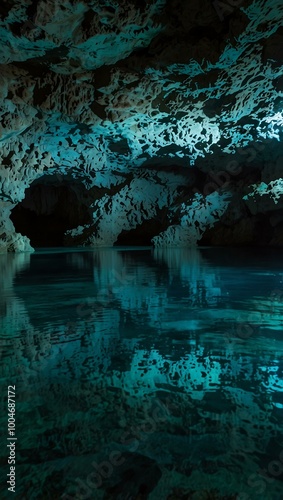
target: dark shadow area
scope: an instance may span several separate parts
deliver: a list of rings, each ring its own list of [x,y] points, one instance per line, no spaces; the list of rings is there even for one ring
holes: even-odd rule
[[[152,246],[152,238],[157,235],[168,227],[168,223],[165,219],[165,216],[156,219],[146,220],[141,224],[135,228],[129,231],[123,230],[119,235],[114,245],[115,246]]]
[[[283,232],[282,211],[269,211],[264,214],[261,213],[253,215],[247,212],[245,216],[229,225],[222,219],[216,222],[212,228],[207,227],[198,243],[198,246],[209,246],[248,247],[256,247],[258,252],[259,248],[268,246],[273,247],[281,247],[283,243]]]
[[[15,227],[16,231],[28,237],[33,247],[57,247],[66,245],[65,236],[66,231],[92,222],[92,218],[87,205],[87,191],[83,184],[72,184],[70,180],[52,181],[46,177],[34,182],[26,191],[24,200],[13,209],[10,217]],[[68,239],[68,247],[71,243]]]

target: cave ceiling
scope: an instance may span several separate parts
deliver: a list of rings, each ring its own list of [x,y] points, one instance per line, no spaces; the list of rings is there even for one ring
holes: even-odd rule
[[[113,245],[120,234],[162,215],[167,219],[163,232],[155,235],[155,244],[185,244],[199,241],[205,231],[222,220],[229,228],[248,212],[253,232],[261,217],[274,228],[283,221],[282,139],[283,43],[283,5],[281,0],[200,0],[104,1],[34,1],[6,0],[0,6],[0,142],[0,249],[29,250],[28,238],[17,233],[9,217],[11,210],[24,199],[26,189],[39,178],[50,176],[60,183],[66,178],[82,182],[87,189],[96,193],[87,205],[94,219],[93,233],[88,225],[86,243],[97,245]],[[273,232],[267,242],[281,241]],[[206,188],[216,180],[221,189]],[[83,226],[68,235],[84,234]],[[279,220],[272,225],[271,219],[279,210]],[[113,216],[118,220],[113,230]]]

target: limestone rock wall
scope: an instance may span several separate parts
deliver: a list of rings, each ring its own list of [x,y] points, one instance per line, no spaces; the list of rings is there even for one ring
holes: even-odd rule
[[[33,248],[31,246],[28,238],[16,232],[13,224],[10,218],[11,209],[15,206],[8,202],[0,201],[0,253],[11,252],[33,252]]]
[[[160,207],[168,210],[161,236],[157,234],[152,242],[160,244],[196,244],[215,221],[223,226],[222,218],[224,214],[223,195],[228,201],[224,208],[233,212],[243,203],[246,228],[251,224],[250,204],[256,195],[260,201],[258,212],[267,214],[267,223],[276,229],[265,244],[281,244],[281,225],[271,225],[270,219],[281,205],[282,189],[282,90],[283,7],[280,0],[247,0],[223,3],[197,0],[187,3],[176,0],[153,0],[149,2],[83,1],[62,2],[58,0],[43,2],[16,0],[3,4],[0,11],[0,100],[0,200],[4,203],[1,215],[3,231],[0,235],[0,248],[28,249],[27,239],[15,235],[15,230],[9,221],[8,202],[11,207],[23,200],[26,188],[41,177],[49,175],[81,181],[90,192],[89,206],[95,223],[86,228],[85,244],[113,244],[122,231],[129,231],[158,216]],[[196,192],[207,199],[214,191],[218,206],[214,206],[215,215],[205,218],[196,204]],[[79,230],[84,235],[84,229],[71,228],[67,233],[69,245]],[[271,186],[262,198],[255,187],[262,183]],[[104,195],[93,195],[101,188],[105,190]],[[192,223],[184,223],[184,212]],[[208,241],[217,244],[215,240],[207,234]],[[23,243],[6,245],[13,240]],[[248,242],[246,236],[240,243]],[[202,202],[209,206],[209,199]],[[274,192],[277,203],[273,204]]]

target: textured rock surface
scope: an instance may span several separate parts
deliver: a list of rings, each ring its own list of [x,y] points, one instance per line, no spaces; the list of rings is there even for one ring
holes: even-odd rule
[[[153,0],[149,2],[87,1],[11,1],[3,3],[0,10],[0,92],[1,96],[0,151],[0,251],[30,250],[28,230],[22,237],[16,216],[9,218],[10,211],[23,201],[26,189],[35,181],[48,184],[48,193],[56,190],[59,183],[72,191],[72,182],[77,186],[77,205],[86,207],[87,218],[78,223],[74,218],[61,227],[63,244],[112,245],[120,241],[135,242],[136,235],[142,243],[142,232],[157,245],[226,244],[262,244],[283,245],[282,188],[282,90],[283,6],[281,0],[205,1]],[[266,231],[263,240],[258,229],[263,219]],[[34,208],[34,219],[43,214]]]

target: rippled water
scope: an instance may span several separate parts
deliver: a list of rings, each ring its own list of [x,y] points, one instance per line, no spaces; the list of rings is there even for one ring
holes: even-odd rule
[[[169,249],[165,250],[116,248],[85,251],[72,249],[40,251],[34,254],[0,255],[0,323],[1,357],[0,361],[2,396],[1,497],[32,500],[64,498],[118,500],[232,499],[243,500],[254,499],[277,500],[283,497],[283,379],[282,375],[283,279],[283,262],[279,252],[271,251],[256,252],[226,249]],[[16,385],[16,494],[10,493],[6,485],[8,471],[7,385]]]

